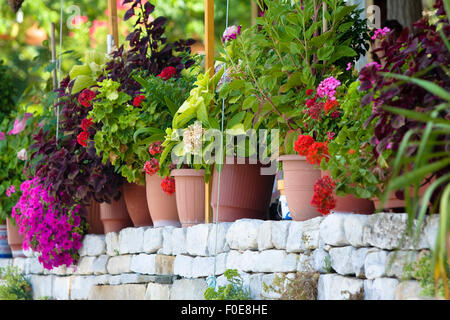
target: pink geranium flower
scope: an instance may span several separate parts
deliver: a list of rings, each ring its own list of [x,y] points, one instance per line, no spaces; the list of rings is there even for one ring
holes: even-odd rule
[[[19,134],[21,132],[25,129],[27,120],[31,117],[32,117],[32,114],[30,113],[25,113],[23,118],[19,121],[18,119],[15,120],[13,128],[8,134],[11,135]]]
[[[5,133],[4,132],[0,132],[0,141],[4,140],[5,138]]]

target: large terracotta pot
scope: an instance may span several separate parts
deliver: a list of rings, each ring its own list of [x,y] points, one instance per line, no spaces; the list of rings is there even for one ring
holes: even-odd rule
[[[171,172],[171,176],[175,177],[176,195],[176,201],[178,212],[178,216],[181,223],[182,227],[187,227],[198,224],[205,223],[205,191],[204,170],[186,169],[176,169]]]
[[[147,200],[146,192],[146,188],[147,187],[132,183],[125,183],[123,186],[123,192],[127,210],[132,221],[135,227],[148,226],[153,226],[153,224],[148,207]]]
[[[89,225],[88,234],[104,234],[104,229],[103,224],[100,217],[100,204],[94,200],[92,200],[90,205],[86,207],[86,208],[88,212],[87,221]]]
[[[12,254],[11,249],[8,243],[8,239],[7,226],[6,224],[0,224],[0,258],[12,258]]]
[[[23,238],[21,234],[19,232],[19,227],[16,223],[15,221],[11,221],[11,219],[7,217],[7,227],[8,239],[8,243],[11,249],[13,258],[14,257],[25,257],[23,250],[22,243],[23,245]]]
[[[337,213],[345,213],[366,214],[374,214],[375,210],[374,202],[370,199],[364,199],[358,198],[351,194],[349,194],[344,197],[338,196],[335,195],[336,203],[336,207],[330,211]],[[331,177],[329,171],[322,171],[321,176],[323,177],[327,175]]]
[[[162,178],[156,174],[150,175],[146,174],[146,193],[148,208],[154,227],[172,226],[177,227],[181,226],[178,215],[177,209],[176,198],[175,194],[169,195],[164,192],[161,187]]]
[[[223,166],[221,177],[220,194],[220,207],[218,220],[221,222],[233,222],[239,219],[245,218],[254,219],[263,219],[267,218],[272,193],[274,185],[274,179],[275,175],[261,175],[261,169],[264,166],[260,164],[249,164],[247,159],[245,159],[246,164],[240,164],[236,163],[236,158],[227,158],[226,162]],[[216,169],[214,171],[212,179],[211,204],[213,208],[213,220],[216,221],[218,202],[218,183],[219,175]]]
[[[123,229],[128,227],[132,227],[133,223],[127,211],[125,200],[123,194],[118,201],[112,200],[110,204],[105,202],[100,204],[100,218],[103,224],[105,234],[112,232],[118,232]]]
[[[282,163],[283,168],[284,190],[288,206],[293,220],[298,221],[308,220],[321,215],[310,203],[314,193],[314,184],[321,176],[321,171],[316,169],[314,165],[308,164],[305,157],[298,155],[282,155],[279,159]]]

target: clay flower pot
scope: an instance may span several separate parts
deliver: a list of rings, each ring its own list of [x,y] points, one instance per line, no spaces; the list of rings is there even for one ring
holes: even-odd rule
[[[100,203],[100,218],[103,224],[105,234],[111,232],[118,232],[123,229],[128,227],[132,227],[133,224],[127,211],[125,200],[123,194],[118,201],[112,200],[110,204],[106,203]]]
[[[8,239],[7,226],[6,224],[1,224],[0,227],[0,258],[12,258],[12,254],[11,249],[8,243]]]
[[[87,221],[89,225],[88,234],[104,234],[104,229],[103,224],[101,220],[100,213],[100,204],[94,200],[92,200],[90,205],[86,207],[86,208],[88,212]]]
[[[135,227],[150,226],[154,226],[152,221],[147,203],[146,188],[147,187],[132,183],[125,183],[123,186],[123,192],[124,198],[126,205],[127,210],[132,221]]]
[[[282,155],[279,159],[282,163],[283,168],[284,190],[288,206],[290,210],[292,219],[296,221],[305,221],[321,215],[310,203],[314,193],[314,187],[315,183],[321,176],[321,171],[316,169],[314,165],[308,164],[305,157],[298,155]]]
[[[172,226],[176,227],[180,227],[180,223],[177,210],[176,199],[176,194],[169,195],[164,192],[161,187],[161,182],[164,179],[156,174],[150,175],[146,174],[146,193],[148,208],[154,227]]]
[[[205,191],[204,170],[186,169],[176,169],[171,172],[171,176],[175,177],[176,195],[176,201],[178,212],[178,216],[181,223],[182,227],[187,227],[205,222]]]
[[[25,257],[23,250],[22,243],[23,245],[23,238],[21,234],[19,232],[19,226],[14,222],[16,221],[11,221],[11,218],[7,218],[7,227],[8,239],[8,243],[11,249],[13,258],[14,257]]]
[[[233,222],[239,219],[245,218],[254,219],[265,219],[268,214],[271,197],[274,185],[274,179],[275,175],[261,175],[261,169],[263,165],[259,163],[250,165],[248,159],[245,159],[245,164],[240,164],[236,163],[236,157],[233,161],[228,158],[223,167],[221,176],[219,221],[222,222]],[[219,175],[216,169],[214,171],[212,179],[211,204],[213,208],[213,220],[216,221],[218,202],[218,183]]]
[[[366,199],[358,198],[351,194],[349,194],[344,197],[336,196],[335,194],[336,203],[336,207],[330,211],[337,213],[342,213],[369,214],[374,214],[375,210],[374,202],[370,199]],[[331,177],[329,171],[322,171],[321,176],[323,177],[327,175]]]

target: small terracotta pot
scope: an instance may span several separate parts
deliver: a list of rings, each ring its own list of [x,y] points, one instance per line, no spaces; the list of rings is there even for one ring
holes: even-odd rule
[[[274,179],[275,175],[261,175],[261,170],[264,166],[260,163],[254,164],[249,164],[248,159],[244,159],[246,164],[235,163],[237,158],[227,158],[221,174],[220,199],[219,222],[233,222],[239,219],[245,218],[254,219],[263,219],[267,218],[271,197],[274,185]],[[213,220],[216,221],[218,202],[218,185],[219,175],[216,169],[214,171],[212,179],[211,204],[213,208]]]
[[[104,234],[104,229],[103,224],[101,220],[100,213],[100,204],[94,200],[92,200],[90,205],[86,207],[86,208],[88,212],[87,221],[89,225],[88,234]]]
[[[7,226],[6,224],[0,224],[0,258],[12,258],[12,254],[11,249],[8,243],[8,239]]]
[[[126,205],[123,194],[120,199],[116,201],[112,200],[110,204],[106,203],[100,203],[100,218],[103,224],[105,234],[112,232],[118,232],[123,229],[128,227],[132,227],[133,223],[127,211]]]
[[[308,164],[305,157],[298,155],[284,155],[279,158],[282,163],[283,168],[284,190],[288,206],[293,220],[298,221],[305,221],[322,215],[310,204],[314,194],[314,186],[316,182],[321,176],[321,171],[316,169],[314,165]]]
[[[175,177],[176,193],[176,201],[179,219],[181,223],[182,227],[188,227],[193,225],[205,223],[205,191],[204,170],[186,169],[176,169],[171,172],[171,176]]]
[[[23,237],[19,232],[19,227],[16,223],[15,221],[11,221],[11,218],[7,218],[7,227],[8,239],[8,243],[11,249],[13,258],[14,257],[25,257],[22,246],[23,244]]]
[[[152,175],[146,174],[146,193],[148,208],[154,227],[172,226],[177,227],[181,226],[178,215],[176,200],[176,194],[169,195],[164,192],[161,187],[162,178],[156,174]]]
[[[148,207],[146,193],[146,188],[147,187],[132,183],[125,183],[123,186],[123,192],[127,210],[132,221],[135,227],[148,226],[153,226],[153,224]]]
[[[336,207],[330,211],[337,213],[346,213],[365,214],[367,215],[375,213],[375,209],[374,202],[370,199],[366,199],[358,198],[351,194],[349,194],[344,197],[338,196],[335,195],[336,203]],[[322,171],[321,176],[323,177],[327,175],[331,177],[329,171]]]

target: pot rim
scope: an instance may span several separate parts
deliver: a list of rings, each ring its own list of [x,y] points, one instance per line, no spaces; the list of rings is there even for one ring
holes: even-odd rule
[[[205,171],[204,169],[198,169],[200,170],[192,169],[175,169],[171,171],[170,176],[189,176],[200,177],[204,177]]]
[[[286,154],[288,155],[283,155],[279,156],[278,160],[281,161],[306,161],[306,157],[305,156],[301,156],[297,154]]]

